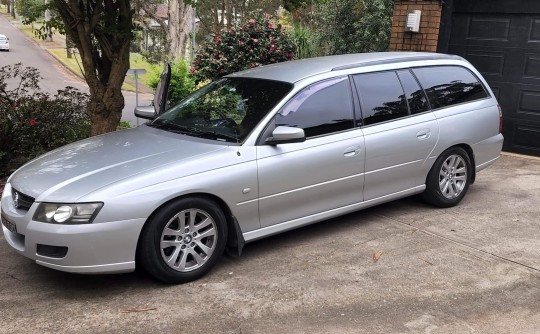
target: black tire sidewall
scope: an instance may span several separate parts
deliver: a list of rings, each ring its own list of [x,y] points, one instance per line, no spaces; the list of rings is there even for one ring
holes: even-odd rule
[[[422,195],[425,201],[439,207],[451,207],[456,205],[463,199],[467,192],[471,182],[472,172],[472,167],[471,160],[467,152],[462,148],[456,146],[445,151],[439,156],[429,172],[426,182],[426,189]],[[464,160],[467,170],[466,183],[460,195],[455,198],[450,199],[444,196],[441,191],[439,185],[439,173],[442,167],[442,164],[452,155],[458,155]]]
[[[161,208],[148,220],[143,229],[139,246],[139,254],[138,258],[146,271],[155,278],[166,283],[183,283],[195,280],[203,276],[211,270],[224,252],[227,238],[227,229],[226,218],[219,206],[210,200],[203,198],[183,198],[170,203]],[[200,267],[194,270],[187,272],[179,272],[174,270],[167,265],[161,256],[160,241],[163,230],[172,217],[178,213],[188,209],[199,209],[209,214],[216,224],[217,232],[217,243],[213,253],[207,261]]]

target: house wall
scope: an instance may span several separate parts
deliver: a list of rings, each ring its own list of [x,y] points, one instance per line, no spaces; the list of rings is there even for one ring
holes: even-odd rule
[[[389,49],[392,51],[415,51],[436,52],[439,35],[439,31],[441,20],[442,5],[440,0],[395,0],[394,11],[392,25],[392,30]],[[419,33],[408,32],[404,31],[407,18],[407,14],[414,10],[422,10]]]

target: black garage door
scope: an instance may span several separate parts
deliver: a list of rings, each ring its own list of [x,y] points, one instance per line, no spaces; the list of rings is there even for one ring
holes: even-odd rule
[[[485,77],[498,99],[503,111],[505,144],[504,150],[540,156],[540,0],[456,0],[448,2],[444,9],[438,51],[459,55],[469,60]]]

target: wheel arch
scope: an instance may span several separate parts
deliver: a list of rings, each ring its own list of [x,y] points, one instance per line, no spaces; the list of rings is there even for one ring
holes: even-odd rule
[[[217,196],[209,193],[203,193],[199,192],[195,193],[184,194],[171,199],[163,203],[158,207],[148,216],[138,237],[135,257],[137,262],[139,254],[141,236],[144,230],[148,225],[148,223],[153,217],[157,213],[164,207],[175,201],[185,198],[194,198],[192,197],[207,199],[217,204],[220,208],[226,217],[227,228],[226,253],[232,256],[240,256],[245,242],[240,226],[229,207],[224,200]]]
[[[471,165],[471,184],[474,184],[476,176],[476,166],[474,152],[471,146],[467,144],[463,143],[452,146],[448,149],[455,147],[459,147],[465,150],[467,153],[470,159]]]

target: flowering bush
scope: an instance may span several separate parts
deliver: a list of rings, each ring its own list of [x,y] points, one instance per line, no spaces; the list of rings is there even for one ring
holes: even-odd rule
[[[214,79],[238,71],[267,64],[289,61],[294,59],[294,44],[287,34],[283,31],[281,26],[272,22],[269,15],[260,14],[252,18],[247,18],[235,25],[210,35],[210,39],[202,47],[194,59],[190,72],[200,81],[207,79]]]
[[[88,95],[68,86],[65,90],[60,90],[53,97],[39,89],[39,73],[36,68],[24,67],[20,64],[10,65],[0,68],[0,177],[7,174],[22,164],[40,154],[71,142],[88,137],[90,133],[90,120],[86,110]],[[8,89],[7,81],[11,82],[13,89]]]

